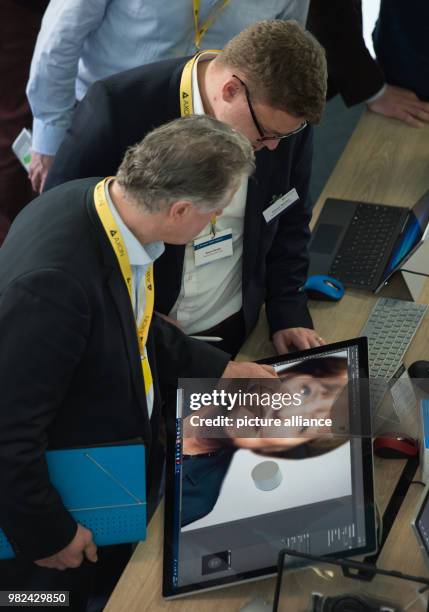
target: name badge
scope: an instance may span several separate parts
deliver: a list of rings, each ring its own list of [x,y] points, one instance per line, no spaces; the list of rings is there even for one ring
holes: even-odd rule
[[[280,197],[272,204],[268,208],[263,211],[263,215],[265,219],[267,224],[280,214],[282,213],[295,202],[300,198],[295,188],[293,188],[287,193]]]
[[[214,237],[211,235],[202,236],[201,238],[195,239],[193,244],[194,250],[195,265],[198,266],[218,260],[233,255],[232,229],[227,229],[216,233]]]

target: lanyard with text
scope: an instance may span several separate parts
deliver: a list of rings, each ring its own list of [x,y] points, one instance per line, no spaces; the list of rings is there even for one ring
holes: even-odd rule
[[[195,35],[194,42],[197,49],[199,49],[203,38],[206,33],[220,12],[229,4],[230,0],[218,0],[215,5],[213,9],[210,13],[205,21],[201,25],[199,24],[200,8],[200,0],[193,0],[193,7],[194,21]]]
[[[200,56],[204,53],[218,53],[218,50],[212,50],[208,51],[203,51],[198,53],[187,62],[183,69],[180,84],[180,105],[181,117],[183,117],[194,114],[194,109],[192,85],[192,75],[194,66]],[[213,215],[210,221],[211,225],[211,232],[214,237],[216,234],[216,215]]]
[[[128,291],[131,303],[133,303],[132,271],[124,241],[119,229],[116,223],[105,196],[105,183],[112,177],[108,177],[97,184],[94,190],[94,197],[95,207],[98,215],[114,251],[121,270],[122,275]],[[145,275],[145,306],[142,320],[139,326],[137,326],[137,331],[146,395],[148,394],[153,382],[148,359],[145,353],[145,347],[147,339],[154,306],[154,298],[153,265],[150,265]]]

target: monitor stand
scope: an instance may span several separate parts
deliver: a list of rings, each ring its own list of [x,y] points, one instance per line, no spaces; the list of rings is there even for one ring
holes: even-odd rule
[[[416,274],[398,271],[392,277],[388,284],[377,294],[381,297],[388,297],[418,302],[420,296],[427,278],[427,277]],[[429,275],[429,240],[426,240],[419,248],[403,265],[404,269]]]
[[[426,240],[416,252],[403,266],[406,269],[428,275],[429,273],[429,240]],[[418,301],[424,285],[427,279],[427,277],[405,272],[400,272],[401,275],[414,301]]]

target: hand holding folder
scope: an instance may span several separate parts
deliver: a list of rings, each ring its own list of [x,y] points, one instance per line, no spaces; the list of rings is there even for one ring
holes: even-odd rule
[[[51,482],[59,493],[65,506],[77,522],[91,530],[94,541],[98,546],[139,541],[146,538],[146,494],[145,471],[145,447],[140,443],[49,451],[46,455]],[[15,554],[4,533],[0,529],[0,559],[12,558]]]
[[[50,556],[39,559],[35,561],[38,566],[53,569],[63,570],[63,569],[79,567],[82,562],[85,558],[92,562],[98,562],[97,547],[93,540],[91,531],[90,531],[78,523],[76,533],[73,539],[69,544],[59,551]]]

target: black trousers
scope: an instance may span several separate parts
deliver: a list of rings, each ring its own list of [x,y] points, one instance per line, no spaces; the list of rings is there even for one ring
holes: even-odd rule
[[[44,591],[49,590],[70,592],[70,608],[57,607],[59,609],[71,610],[75,612],[85,612],[89,598],[107,594],[111,592],[127,564],[132,552],[132,544],[98,547],[98,560],[96,564],[85,560],[79,568],[61,571],[52,569],[42,568],[29,561],[21,560],[8,560],[0,561],[0,590],[13,591]],[[50,607],[46,610],[55,609],[56,607]]]

